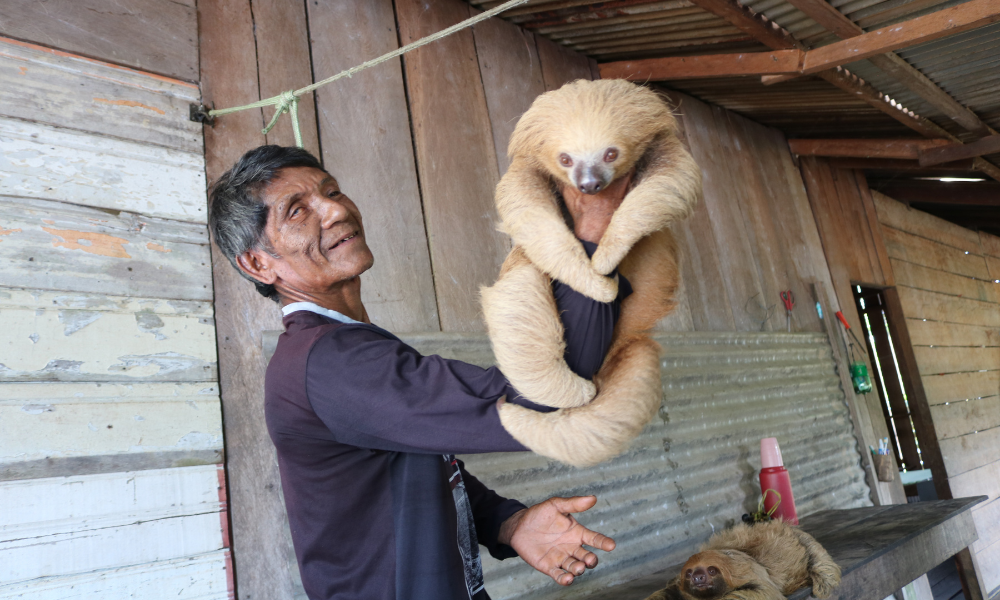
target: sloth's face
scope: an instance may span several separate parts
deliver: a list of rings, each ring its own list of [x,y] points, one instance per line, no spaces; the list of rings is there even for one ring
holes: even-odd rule
[[[565,179],[582,193],[590,195],[595,194],[607,188],[616,178],[620,164],[621,152],[616,146],[602,146],[596,149],[581,152],[563,151],[558,154],[557,162],[564,175]]]
[[[702,600],[711,600],[722,597],[729,592],[730,588],[722,571],[724,565],[732,558],[722,552],[708,551],[693,555],[682,568],[681,577],[681,589],[690,596]]]

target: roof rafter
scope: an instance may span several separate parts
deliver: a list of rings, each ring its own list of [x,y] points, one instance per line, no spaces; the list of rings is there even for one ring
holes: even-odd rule
[[[959,140],[929,120],[903,108],[897,103],[866,82],[841,67],[819,72],[815,75],[862,100],[885,113],[901,123],[927,137],[948,139],[955,142]],[[740,4],[735,0],[690,0],[696,5],[705,10],[725,19],[758,41],[774,50],[796,49],[807,50],[804,45],[793,38],[791,34],[776,23]],[[973,160],[977,169],[1000,181],[1000,168],[979,157]]]
[[[965,129],[981,137],[994,133],[978,116],[951,96],[919,71],[893,52],[884,54],[872,56],[868,59],[872,64],[921,97]],[[829,31],[843,39],[853,38],[866,33],[862,28],[825,0],[788,0],[788,2]]]

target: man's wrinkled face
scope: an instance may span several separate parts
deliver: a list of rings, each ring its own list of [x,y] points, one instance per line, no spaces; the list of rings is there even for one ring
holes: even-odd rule
[[[270,268],[278,278],[275,283],[279,290],[289,288],[312,294],[332,291],[342,283],[358,276],[373,266],[374,258],[366,242],[360,213],[356,205],[341,192],[335,179],[324,171],[308,167],[291,167],[280,170],[275,178],[261,192],[268,209],[267,225],[264,232],[270,244]]]

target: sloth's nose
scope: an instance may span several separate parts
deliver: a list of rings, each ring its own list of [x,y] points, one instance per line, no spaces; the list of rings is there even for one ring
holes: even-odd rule
[[[588,176],[585,177],[579,182],[578,187],[580,191],[586,194],[596,194],[602,187],[602,182],[595,177]]]
[[[703,568],[699,567],[693,571],[691,578],[694,585],[698,587],[702,587],[707,585],[709,580],[707,572]]]

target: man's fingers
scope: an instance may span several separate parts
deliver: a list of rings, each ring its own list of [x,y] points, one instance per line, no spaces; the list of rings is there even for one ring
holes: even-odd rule
[[[597,532],[584,528],[583,541],[584,544],[591,547],[600,549],[607,552],[613,551],[617,544],[613,539]]]
[[[566,571],[559,565],[549,569],[549,574],[552,579],[560,585],[567,586],[571,584],[574,579],[573,574]]]
[[[558,497],[551,498],[551,501],[558,511],[565,514],[570,513],[578,513],[583,512],[591,508],[596,504],[597,500],[596,496],[583,496],[579,497],[562,498]]]
[[[567,572],[576,576],[583,574],[586,568],[586,564],[574,557],[571,556],[563,561],[562,569]]]
[[[574,554],[574,559],[583,563],[588,568],[594,568],[598,563],[598,559],[597,555],[581,548]]]

